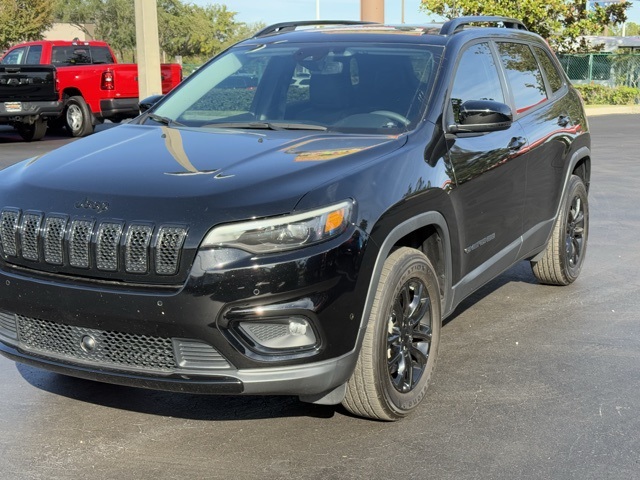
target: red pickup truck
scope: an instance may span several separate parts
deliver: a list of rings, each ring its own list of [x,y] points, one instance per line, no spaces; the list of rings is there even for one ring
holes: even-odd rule
[[[36,64],[50,64],[56,66],[60,100],[64,102],[63,114],[58,122],[66,127],[72,136],[81,137],[92,133],[95,125],[107,119],[115,121],[137,116],[139,112],[138,68],[136,64],[118,64],[115,56],[107,43],[100,41],[65,41],[56,40],[27,42],[15,46],[6,52],[0,63],[7,65]],[[162,64],[161,69],[163,93],[167,93],[182,80],[182,67],[177,64]]]

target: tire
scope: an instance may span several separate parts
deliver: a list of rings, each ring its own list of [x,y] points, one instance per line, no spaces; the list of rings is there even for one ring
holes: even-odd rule
[[[406,416],[420,404],[424,397],[435,366],[439,341],[441,322],[440,297],[437,276],[427,257],[420,251],[409,248],[400,248],[391,254],[385,262],[355,370],[348,382],[343,406],[354,415],[380,420],[393,421]],[[412,368],[406,369],[408,362]]]
[[[68,99],[66,103],[64,117],[66,127],[71,136],[76,137],[83,137],[93,133],[94,129],[92,118],[92,114],[87,104],[81,96],[73,96]]]
[[[42,119],[38,119],[31,124],[24,123],[17,126],[17,130],[22,139],[28,142],[35,141],[39,140],[43,138],[45,134],[47,129],[47,125],[46,121]]]
[[[567,285],[574,282],[579,276],[584,260],[587,247],[589,220],[589,214],[587,190],[581,178],[572,174],[567,187],[567,193],[565,197],[558,217],[554,226],[553,233],[541,258],[536,262],[531,262],[533,273],[541,283],[551,285]]]

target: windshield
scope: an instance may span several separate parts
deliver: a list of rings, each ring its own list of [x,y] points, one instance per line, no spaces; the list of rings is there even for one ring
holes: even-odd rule
[[[321,129],[367,133],[399,133],[415,127],[424,111],[439,59],[441,49],[425,45],[321,44],[294,45],[289,43],[239,46],[226,52],[199,70],[168,98],[154,110],[155,114],[184,125],[195,127],[210,127],[290,129]]]

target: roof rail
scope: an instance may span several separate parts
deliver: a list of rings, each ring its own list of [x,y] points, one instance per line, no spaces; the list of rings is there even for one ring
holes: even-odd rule
[[[440,31],[440,35],[448,35],[453,34],[462,29],[466,25],[473,23],[502,23],[505,28],[524,30],[528,30],[524,24],[519,20],[507,17],[493,16],[466,16],[452,19],[444,23]]]
[[[253,37],[254,38],[260,37],[274,33],[280,33],[294,30],[298,27],[305,26],[339,25],[351,25],[374,24],[377,22],[356,21],[340,20],[310,20],[308,21],[300,21],[279,23],[268,26],[256,33]]]

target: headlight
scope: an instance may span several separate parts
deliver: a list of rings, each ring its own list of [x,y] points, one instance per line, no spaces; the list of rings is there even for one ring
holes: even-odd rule
[[[226,225],[216,227],[209,232],[202,243],[202,247],[232,247],[255,253],[266,253],[290,250],[322,242],[339,235],[345,231],[350,223],[354,204],[350,201],[345,201],[338,204],[315,210],[287,216]]]

